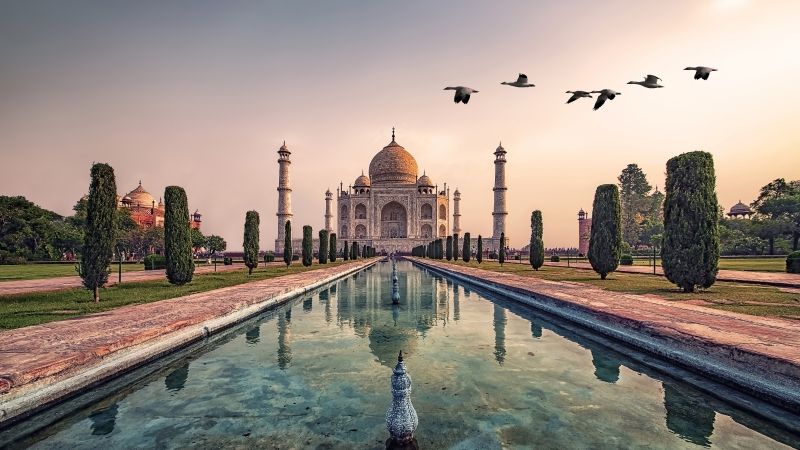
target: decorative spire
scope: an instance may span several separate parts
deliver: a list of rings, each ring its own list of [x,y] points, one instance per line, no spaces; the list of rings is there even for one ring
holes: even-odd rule
[[[395,141],[395,127],[392,127],[392,141]]]
[[[403,353],[401,349],[399,352],[398,358],[398,362],[403,362]]]
[[[405,365],[403,361],[403,354],[401,349],[398,356],[398,361],[393,371],[391,379],[392,403],[386,414],[386,418],[387,428],[390,434],[390,439],[387,443],[387,448],[391,448],[389,444],[406,444],[414,441],[413,434],[418,425],[418,416],[410,400],[411,380],[407,374]]]

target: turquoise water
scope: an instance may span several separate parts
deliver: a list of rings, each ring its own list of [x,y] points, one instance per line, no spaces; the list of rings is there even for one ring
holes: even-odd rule
[[[489,449],[502,448],[735,448],[760,449],[798,447],[798,438],[643,365],[592,340],[571,325],[544,318],[532,309],[488,296],[402,262],[398,264],[401,306],[391,306],[390,264],[380,264],[307,297],[279,307],[137,380],[65,416],[16,445],[37,448],[383,448],[387,435],[383,418],[390,401],[389,379],[398,351],[402,349],[413,384],[412,399],[421,423],[415,435],[421,448]]]

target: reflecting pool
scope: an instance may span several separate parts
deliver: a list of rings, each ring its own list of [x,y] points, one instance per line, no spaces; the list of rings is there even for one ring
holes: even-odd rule
[[[415,436],[421,448],[489,449],[502,448],[687,448],[708,447],[762,449],[800,446],[796,436],[666,376],[590,339],[577,328],[540,315],[532,309],[489,296],[401,261],[397,266],[401,297],[400,307],[391,305],[391,265],[384,262],[308,296],[277,308],[90,404],[16,444],[36,448],[382,448],[388,436],[383,418],[391,399],[388,380],[401,348],[413,383],[412,400],[421,422]]]

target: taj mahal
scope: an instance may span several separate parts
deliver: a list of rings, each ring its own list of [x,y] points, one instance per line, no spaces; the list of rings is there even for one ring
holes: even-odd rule
[[[374,247],[378,253],[409,253],[413,247],[429,243],[432,239],[445,238],[450,234],[461,234],[460,221],[460,192],[456,189],[451,193],[447,183],[439,185],[425,173],[419,176],[418,165],[413,155],[397,142],[393,128],[391,142],[377,152],[369,164],[368,174],[361,173],[346,187],[341,182],[335,193],[336,205],[333,209],[334,194],[328,190],[325,194],[324,229],[336,234],[340,248],[345,241]],[[495,151],[495,179],[492,235],[484,237],[484,249],[493,250],[499,245],[501,233],[505,232],[506,211],[505,150],[501,144]],[[285,223],[292,220],[290,171],[291,153],[285,143],[278,151],[279,172],[276,253],[283,253]],[[299,252],[302,240],[293,235],[293,248]],[[293,223],[293,234],[299,232],[299,227]],[[473,247],[477,238],[476,232],[472,235]]]

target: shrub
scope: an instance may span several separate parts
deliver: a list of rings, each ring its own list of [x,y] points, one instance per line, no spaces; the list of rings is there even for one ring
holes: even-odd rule
[[[79,272],[84,286],[93,292],[94,301],[99,303],[99,288],[104,286],[108,279],[108,267],[112,259],[112,254],[115,241],[116,184],[113,168],[106,164],[93,164],[91,171],[91,180],[87,202],[87,213],[84,237],[84,241],[79,268]]]
[[[538,269],[543,265],[544,261],[543,227],[543,223],[541,211],[537,210],[532,212],[531,219],[531,234],[529,252],[529,261],[533,269],[538,271]]]
[[[263,261],[266,263],[274,262],[275,258],[274,252],[270,251],[268,251],[264,253],[263,257]]]
[[[259,225],[260,219],[257,211],[252,210],[247,212],[244,227],[244,237],[243,241],[244,253],[244,260],[245,264],[248,269],[248,274],[252,274],[252,270],[258,266],[259,238]]]
[[[331,233],[329,237],[329,251],[328,255],[331,262],[335,262],[337,258],[337,237],[336,233]]]
[[[496,259],[498,258],[498,254],[496,252],[492,251],[490,253],[489,251],[488,257],[491,259]]]
[[[320,264],[326,264],[328,260],[329,244],[328,240],[329,238],[328,231],[324,229],[319,231],[319,244],[318,259]]]
[[[483,252],[483,247],[482,236],[480,235],[479,234],[477,242],[476,259],[479,264],[482,262]]]
[[[166,264],[164,256],[160,255],[153,254],[147,255],[144,259],[144,266],[145,270],[157,270],[164,269]]]
[[[300,255],[296,254],[292,254],[292,258],[291,261],[299,261],[300,259]]]
[[[629,254],[622,254],[620,258],[620,265],[633,265],[633,257]]]
[[[606,279],[608,273],[613,272],[618,266],[622,241],[621,232],[621,211],[619,189],[615,184],[605,184],[597,187],[593,204],[590,241],[588,255],[592,268],[600,275],[602,279]]]
[[[684,153],[667,161],[667,172],[664,207],[664,227],[662,251],[662,266],[667,279],[687,292],[692,292],[698,287],[707,288],[714,284],[717,275],[720,248],[719,229],[719,207],[715,190],[715,175],[712,154],[700,151]]]
[[[453,258],[456,262],[459,258],[459,248],[458,239],[459,237],[457,233],[452,234],[453,240],[453,246],[452,250],[453,254]]]
[[[471,253],[471,240],[470,233],[468,232],[464,234],[463,243],[462,257],[463,261],[468,263],[470,261]]]
[[[306,267],[311,266],[312,262],[313,254],[312,244],[313,246],[312,237],[312,227],[307,225],[303,226],[302,251],[302,264]]]
[[[178,186],[168,186],[165,190],[164,198],[165,206],[164,222],[165,244],[166,275],[169,282],[175,285],[183,285],[191,281],[193,277],[194,267],[192,252],[191,229],[189,223],[189,216],[187,196],[184,189]]]
[[[224,265],[232,265],[233,263],[233,259],[230,257],[224,257],[223,262]]]
[[[452,260],[453,256],[453,237],[451,236],[447,236],[446,241],[446,250],[445,254],[446,258],[448,261]]]
[[[794,251],[787,256],[786,261],[786,273],[800,273],[800,251]]]
[[[348,246],[348,241],[345,240],[343,246],[343,260],[345,260],[345,261],[349,260],[351,255],[350,250]]]
[[[560,258],[559,255],[553,255],[550,257],[550,261],[553,262],[560,262]]]

